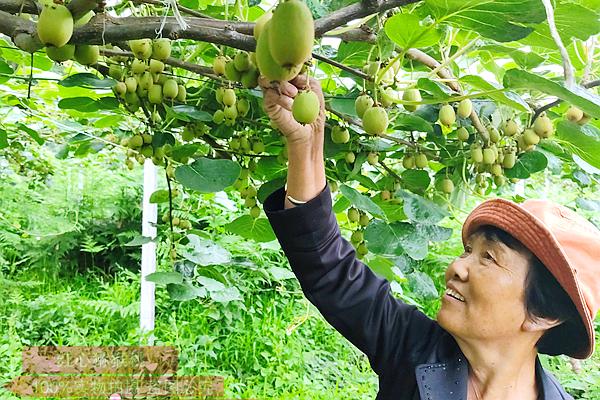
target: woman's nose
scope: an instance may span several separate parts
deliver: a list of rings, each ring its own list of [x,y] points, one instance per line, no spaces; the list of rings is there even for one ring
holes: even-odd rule
[[[448,278],[455,278],[461,281],[467,281],[469,272],[468,261],[466,258],[457,257],[448,267]]]

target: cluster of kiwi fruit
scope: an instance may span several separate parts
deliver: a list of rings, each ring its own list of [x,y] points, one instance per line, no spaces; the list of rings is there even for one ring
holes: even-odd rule
[[[302,71],[304,65],[311,57],[314,38],[314,21],[310,10],[302,0],[286,0],[279,3],[274,11],[267,12],[257,20],[254,30],[254,35],[257,41],[255,59],[260,73],[270,81],[290,81]],[[309,88],[298,93],[294,99],[292,106],[292,114],[295,120],[302,124],[310,124],[316,121],[320,112],[320,103],[317,95]]]
[[[234,135],[230,138],[229,143],[229,149],[235,152],[244,153],[252,153],[259,154],[265,152],[265,146],[263,140],[259,137],[251,137],[248,131],[244,131]]]
[[[257,87],[259,74],[254,58],[256,56],[245,51],[238,51],[232,59],[224,55],[220,55],[215,58],[213,62],[213,71],[216,75],[223,76],[228,80],[232,82],[239,82],[244,87],[249,89]]]
[[[237,117],[245,117],[248,113],[250,109],[250,105],[247,99],[243,98],[238,99],[234,89],[230,88],[219,87],[215,92],[215,96],[218,103],[224,107],[215,111],[213,115],[213,122],[216,124],[221,124],[223,123],[228,126],[232,126],[235,124]]]
[[[362,259],[368,252],[367,246],[364,240],[364,229],[370,224],[370,219],[368,215],[364,212],[354,207],[350,207],[347,212],[347,217],[349,222],[357,225],[351,236],[351,242],[355,247],[357,256]]]
[[[261,213],[261,209],[259,205],[258,206],[257,191],[250,181],[250,173],[256,169],[256,163],[252,160],[250,160],[246,168],[242,168],[239,176],[233,186],[240,194],[244,200],[244,204],[249,210],[249,215],[255,219],[259,217]]]

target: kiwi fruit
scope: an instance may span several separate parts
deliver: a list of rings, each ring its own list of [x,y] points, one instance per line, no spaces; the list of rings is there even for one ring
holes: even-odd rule
[[[71,38],[73,32],[74,22],[71,14],[67,7],[63,5],[54,3],[46,3],[43,7],[38,19],[37,28],[37,33],[40,40],[44,45],[49,46],[62,47],[66,45]]]
[[[319,99],[315,92],[309,90],[300,92],[294,99],[292,106],[292,115],[296,121],[302,124],[310,124],[317,120],[320,110]]]
[[[457,111],[458,116],[462,118],[466,118],[470,116],[473,108],[472,103],[470,99],[462,99],[464,100],[460,101],[458,106]]]
[[[366,110],[372,107],[373,107],[374,103],[373,99],[368,95],[367,94],[363,94],[363,95],[358,96],[355,101],[355,106],[356,114],[361,118],[362,118]]]
[[[279,3],[275,10],[271,19],[267,24],[272,34],[268,35],[268,46],[272,56],[279,66],[286,68],[291,68],[302,64],[310,58],[314,40],[314,23],[311,11],[303,1],[299,0],[289,0]]]
[[[364,112],[362,120],[363,124],[363,128],[368,134],[373,135],[379,135],[385,132],[388,126],[389,122],[386,110],[381,107],[371,107]]]

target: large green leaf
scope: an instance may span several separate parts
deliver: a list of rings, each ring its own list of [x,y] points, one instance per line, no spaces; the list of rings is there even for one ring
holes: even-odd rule
[[[561,139],[571,144],[570,148],[572,152],[589,164],[600,169],[600,129],[590,124],[581,126],[566,120],[558,122],[556,130],[556,136]]]
[[[399,113],[396,117],[392,122],[396,130],[415,131],[430,133],[433,133],[433,126],[427,121],[419,116],[407,113]]]
[[[169,191],[167,190],[161,189],[152,193],[149,200],[150,203],[161,203],[168,202],[169,198]]]
[[[511,178],[525,179],[529,178],[531,174],[538,172],[546,168],[548,164],[548,161],[545,155],[537,151],[530,151],[522,154],[519,157],[513,168],[504,170],[506,177]]]
[[[180,120],[187,121],[191,121],[193,120],[207,122],[212,121],[212,116],[208,112],[201,110],[194,106],[190,105],[183,104],[171,107],[165,106],[168,115]]]
[[[231,255],[227,250],[215,243],[209,240],[200,238],[200,237],[194,234],[188,234],[187,237],[189,242],[182,254],[184,258],[196,264],[206,266],[206,265],[225,264],[229,263],[231,260]]]
[[[268,242],[275,239],[275,235],[269,222],[266,218],[253,218],[249,215],[244,215],[225,225],[225,229],[232,233],[237,234],[245,238],[261,242]]]
[[[430,241],[434,240],[439,241],[447,239],[449,233],[446,228],[438,227],[434,228],[402,222],[396,222],[389,224],[382,221],[374,221],[365,229],[365,237],[369,250],[378,254],[397,255],[405,254],[415,260],[421,260],[425,258],[428,252],[428,246]]]
[[[180,284],[183,283],[183,276],[180,272],[171,271],[169,272],[156,272],[146,275],[145,280],[151,282],[162,285],[166,285],[172,283]]]
[[[58,107],[62,109],[71,109],[83,112],[90,113],[104,109],[109,110],[115,109],[119,107],[119,101],[113,97],[103,97],[97,100],[89,97],[72,97],[61,99],[58,103]]]
[[[77,86],[81,87],[97,89],[109,89],[116,83],[113,79],[109,78],[102,79],[95,75],[90,73],[76,73],[78,74],[71,75],[65,78],[59,82],[60,85],[66,87],[73,87]]]
[[[523,0],[519,1],[509,0],[426,0],[426,4],[439,22],[446,22],[457,27],[475,31],[486,37],[502,42],[514,41],[525,37],[532,32],[533,28],[524,25],[545,21],[545,11],[541,1],[537,0]]]
[[[417,82],[417,87],[430,94],[436,99],[444,100],[452,96],[453,93],[451,89],[447,86],[427,78],[419,78]]]
[[[400,191],[400,195],[404,200],[404,211],[408,218],[412,221],[424,224],[436,224],[448,215],[447,211],[435,203],[418,195],[405,191]]]
[[[527,112],[531,110],[529,106],[517,93],[505,91],[507,92],[494,92],[489,94],[488,96],[496,101],[510,106],[520,111]],[[472,87],[482,91],[492,91],[500,89],[480,76],[474,75],[465,75],[460,78],[460,81]]]
[[[199,158],[191,164],[178,167],[175,171],[175,177],[182,185],[188,189],[206,193],[220,191],[233,184],[240,174],[241,169],[238,163],[230,160],[217,159]]]
[[[199,288],[194,286],[187,282],[185,282],[180,284],[176,283],[171,283],[167,284],[167,290],[169,294],[171,299],[177,301],[189,301],[199,297],[202,297],[206,295],[206,290],[203,288]]]
[[[374,216],[380,218],[385,218],[385,214],[377,204],[375,204],[371,198],[346,185],[342,185],[340,188],[340,192],[350,201],[352,205],[361,210],[368,212]]]
[[[410,169],[402,172],[401,176],[404,188],[414,192],[422,192],[428,188],[431,182],[431,179],[428,172],[424,170]]]
[[[387,20],[385,24],[385,32],[390,39],[396,44],[404,49],[428,47],[438,43],[440,37],[434,26],[430,25],[422,25],[421,20],[417,15],[411,14],[397,14]]]
[[[7,133],[5,130],[1,129],[0,130],[0,149],[2,149],[9,146]]]
[[[536,90],[561,99],[579,108],[594,118],[600,118],[600,97],[581,87],[577,86],[572,89],[568,89],[560,83],[555,82],[545,78],[540,75],[517,69],[512,69],[507,71],[504,77],[504,86],[508,88]]]

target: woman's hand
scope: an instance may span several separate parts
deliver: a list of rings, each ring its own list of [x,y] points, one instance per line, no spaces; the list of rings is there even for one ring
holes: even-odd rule
[[[304,74],[288,82],[281,82],[276,86],[272,86],[265,78],[261,77],[259,83],[263,89],[264,99],[264,109],[275,125],[287,139],[288,164],[287,187],[287,194],[297,201],[307,201],[317,196],[322,191],[326,184],[323,155],[325,113],[323,95],[320,84],[316,79],[310,78],[310,89],[319,97],[320,111],[317,120],[311,124],[302,125],[294,119],[291,111],[294,97],[298,94],[298,91],[307,88],[307,78]],[[294,206],[286,197],[285,208],[290,208]]]

